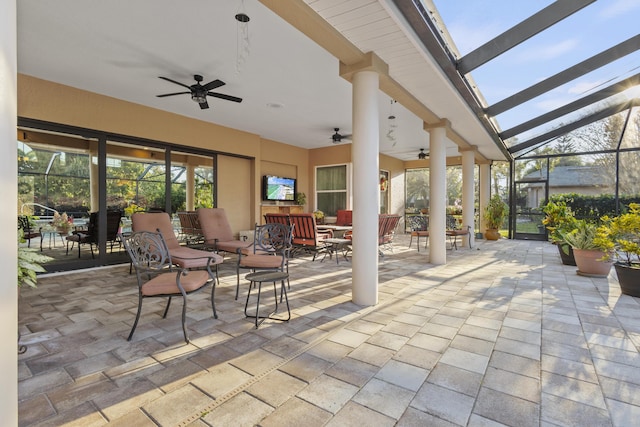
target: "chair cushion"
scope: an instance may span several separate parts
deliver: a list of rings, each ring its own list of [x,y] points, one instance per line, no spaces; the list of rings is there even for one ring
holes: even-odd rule
[[[146,231],[155,232],[159,229],[162,234],[168,248],[172,252],[176,248],[180,247],[180,244],[176,236],[169,214],[162,212],[149,212],[147,213],[135,213],[131,216],[132,224],[132,231]]]
[[[219,264],[223,262],[223,258],[219,255],[208,251],[204,251],[182,246],[169,250],[173,262],[182,268],[188,268],[186,269],[195,268],[206,267],[208,260],[208,256],[213,258],[212,264]]]
[[[180,292],[176,282],[176,272],[167,272],[159,275],[142,285],[141,291],[143,296],[148,296],[170,294],[179,294]],[[199,289],[206,284],[210,278],[207,271],[203,270],[188,271],[187,274],[181,276],[181,283],[184,289],[187,293]]]
[[[243,268],[280,268],[283,263],[283,257],[279,256],[267,255],[256,255],[252,254],[250,255],[244,256],[241,258],[239,266]]]
[[[341,226],[351,226],[352,224],[352,211],[350,210],[337,210],[337,212],[336,225]]]
[[[465,235],[469,234],[469,230],[467,229],[457,229],[453,230],[448,230],[446,231],[446,235],[455,236],[461,235]]]
[[[217,248],[220,250],[233,253],[237,253],[237,249],[247,248],[252,245],[253,241],[249,241],[231,240],[233,241],[220,242],[220,240],[217,244]]]

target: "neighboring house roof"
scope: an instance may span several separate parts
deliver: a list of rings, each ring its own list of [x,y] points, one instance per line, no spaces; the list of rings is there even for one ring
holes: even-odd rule
[[[612,185],[612,176],[608,176],[600,166],[557,166],[549,171],[549,187],[607,187]],[[546,167],[541,170],[530,173],[524,176],[522,180],[538,179],[546,177],[547,174]]]

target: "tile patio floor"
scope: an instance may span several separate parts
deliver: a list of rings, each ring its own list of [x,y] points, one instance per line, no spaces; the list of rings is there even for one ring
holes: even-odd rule
[[[614,271],[607,280],[576,276],[575,267],[561,266],[556,248],[545,242],[515,241],[481,242],[475,250],[448,251],[449,262],[445,267],[425,264],[425,253],[407,249],[408,238],[399,235],[394,252],[386,255],[379,264],[380,300],[376,307],[358,307],[350,301],[350,263],[297,258],[292,261],[290,299],[293,317],[289,323],[266,321],[257,331],[243,313],[247,284],[243,283],[240,300],[234,301],[235,273],[233,259],[223,266],[216,296],[219,320],[212,319],[207,291],[192,296],[187,320],[192,342],[185,346],[180,326],[181,303],[175,301],[167,319],[161,319],[163,304],[155,300],[144,301],[143,315],[132,342],[126,341],[137,303],[134,277],[122,266],[41,278],[38,289],[23,289],[19,305],[19,326],[27,352],[19,357],[19,414],[21,426],[236,426],[394,426],[628,426],[640,424],[640,300],[620,294]]]

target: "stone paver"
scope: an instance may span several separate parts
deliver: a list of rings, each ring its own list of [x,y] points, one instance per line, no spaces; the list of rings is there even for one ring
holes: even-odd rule
[[[640,414],[640,300],[620,294],[614,273],[607,280],[576,276],[574,267],[561,266],[556,250],[550,243],[517,241],[478,242],[478,250],[447,250],[447,265],[428,265],[426,252],[408,248],[408,236],[398,235],[393,252],[380,259],[379,305],[361,308],[351,302],[351,263],[319,263],[306,256],[293,258],[290,268],[292,320],[286,324],[267,320],[257,331],[243,314],[244,299],[235,300],[235,272],[233,255],[221,267],[216,296],[219,319],[212,319],[207,293],[191,295],[187,323],[192,340],[187,346],[182,339],[179,307],[172,307],[167,318],[162,320],[163,302],[149,300],[132,341],[126,341],[137,303],[134,284],[127,265],[40,278],[38,289],[22,289],[19,305],[19,329],[28,352],[19,356],[19,425],[207,426],[211,425],[400,426],[631,426]]]

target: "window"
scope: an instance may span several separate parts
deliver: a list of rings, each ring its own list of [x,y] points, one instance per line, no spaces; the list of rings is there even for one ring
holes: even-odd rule
[[[341,165],[323,166],[316,168],[316,209],[320,210],[328,216],[337,216],[337,209],[348,209],[349,191],[350,169],[348,164]]]

